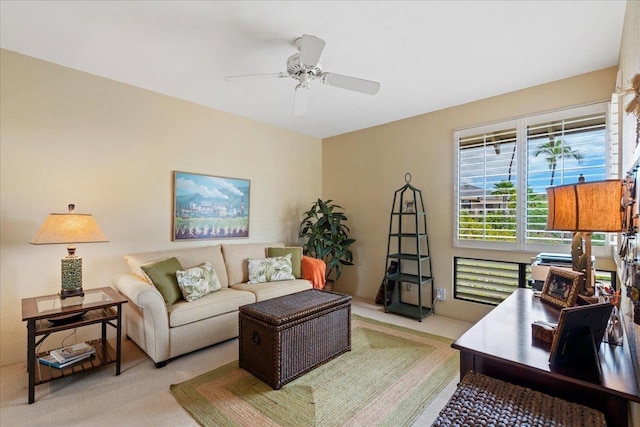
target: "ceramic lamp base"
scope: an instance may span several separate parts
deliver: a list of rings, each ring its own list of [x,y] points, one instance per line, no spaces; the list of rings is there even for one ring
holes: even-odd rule
[[[84,294],[82,287],[82,258],[70,255],[61,260],[61,278],[62,288],[60,294],[61,299],[72,297],[83,296]]]

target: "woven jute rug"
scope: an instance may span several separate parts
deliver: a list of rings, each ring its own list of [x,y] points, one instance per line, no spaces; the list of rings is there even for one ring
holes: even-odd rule
[[[367,426],[382,425],[395,426],[410,425],[459,372],[459,355],[450,346],[452,340],[352,315],[352,350],[321,366],[276,390],[239,367],[236,361],[179,384],[171,385],[171,392],[181,405],[203,426]]]

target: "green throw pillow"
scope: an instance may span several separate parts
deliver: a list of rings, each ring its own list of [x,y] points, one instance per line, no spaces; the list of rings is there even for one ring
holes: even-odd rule
[[[210,293],[217,291],[221,289],[221,284],[215,271],[210,263],[207,262],[200,266],[190,268],[186,270],[178,270],[176,273],[178,285],[182,292],[184,299],[188,302],[194,301]]]
[[[291,254],[292,273],[296,279],[301,278],[301,261],[303,252],[301,247],[275,247],[267,249],[267,257],[279,257]]]
[[[275,281],[292,280],[296,278],[292,275],[291,254],[280,257],[274,257],[258,259],[248,259],[248,264],[249,282],[254,284],[259,283],[271,282]]]
[[[182,299],[182,294],[177,281],[176,272],[183,269],[180,263],[175,257],[169,258],[141,266],[142,269],[147,275],[163,297],[167,306],[169,306]]]

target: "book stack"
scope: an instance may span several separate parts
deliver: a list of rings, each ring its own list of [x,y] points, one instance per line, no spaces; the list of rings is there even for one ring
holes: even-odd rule
[[[92,356],[95,352],[94,347],[86,343],[80,343],[50,351],[49,354],[38,359],[40,363],[56,368],[61,369]]]

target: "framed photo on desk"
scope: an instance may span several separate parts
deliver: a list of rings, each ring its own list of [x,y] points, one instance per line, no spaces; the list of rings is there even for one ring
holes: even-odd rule
[[[573,307],[576,303],[580,284],[583,279],[584,274],[570,270],[551,267],[544,283],[540,297],[542,300],[556,307],[560,308]]]
[[[613,307],[611,303],[598,303],[584,306],[565,308],[561,310],[557,328],[554,336],[550,353],[549,361],[552,366],[572,364],[577,365],[583,370],[582,374],[589,375],[584,370],[585,364],[594,367],[592,374],[597,372],[597,380],[602,381],[602,372],[600,367],[599,350]]]

